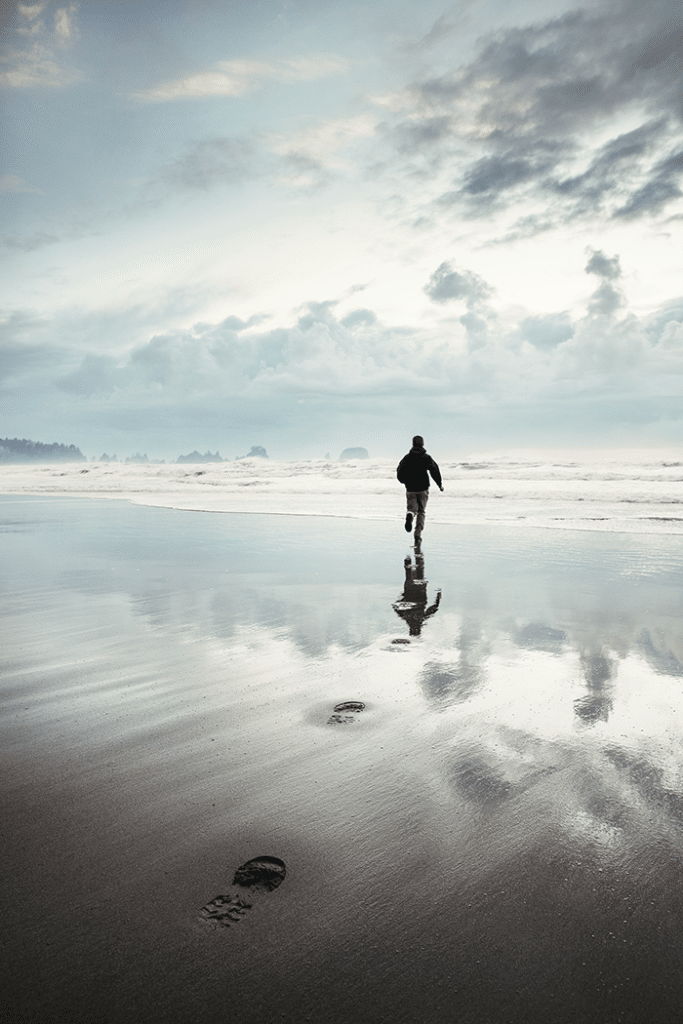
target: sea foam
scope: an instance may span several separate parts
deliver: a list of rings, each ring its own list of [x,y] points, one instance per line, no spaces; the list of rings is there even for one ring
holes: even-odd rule
[[[443,494],[432,485],[427,517],[432,523],[453,524],[500,523],[549,528],[610,531],[683,533],[683,462],[670,452],[647,452],[635,449],[609,452],[513,452],[459,460],[439,460],[445,487]],[[139,504],[198,511],[345,517],[388,521],[401,519],[404,511],[403,489],[396,479],[397,458],[335,462],[323,460],[288,461],[254,458],[231,462],[201,465],[96,463],[5,465],[0,468],[0,493],[128,499]]]

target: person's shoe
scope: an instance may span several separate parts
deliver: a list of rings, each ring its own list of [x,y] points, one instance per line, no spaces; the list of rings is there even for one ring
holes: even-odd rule
[[[405,524],[405,528],[406,532],[410,533],[412,529],[412,524],[413,516],[410,512],[406,514]]]

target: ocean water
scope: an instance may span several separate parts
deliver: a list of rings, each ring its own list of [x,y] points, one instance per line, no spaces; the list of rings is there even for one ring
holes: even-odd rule
[[[608,451],[515,452],[462,459],[438,459],[445,482],[444,494],[432,487],[429,515],[433,523],[460,525],[485,523],[588,531],[674,534],[683,532],[683,460],[676,450],[645,451],[633,449]],[[345,462],[317,460],[284,462],[266,459],[250,459],[227,463],[198,465],[74,464],[32,466],[8,465],[0,467],[0,493],[69,494],[128,498],[138,503],[187,509],[344,517],[391,521],[401,514],[402,489],[395,476],[397,460],[375,459]]]
[[[8,843],[2,927],[7,951],[2,970],[12,1009],[30,1019],[224,1021],[227,1003],[235,1020],[415,1021],[543,1021],[671,1021],[682,998],[683,900],[683,538],[673,532],[544,528],[501,519],[474,523],[428,521],[421,554],[403,529],[401,517],[244,513],[212,514],[90,497],[0,497],[0,592],[3,602],[1,758]],[[288,866],[285,883],[237,926],[216,936],[197,916],[201,907],[226,889],[238,864],[258,855],[276,856]],[[331,723],[335,705],[346,700],[366,705],[349,723]],[[342,469],[344,486],[373,467]],[[258,477],[279,480],[283,496],[294,494],[290,477]]]

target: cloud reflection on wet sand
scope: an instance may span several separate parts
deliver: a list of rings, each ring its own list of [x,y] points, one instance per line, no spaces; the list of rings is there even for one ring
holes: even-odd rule
[[[680,999],[681,920],[683,645],[679,615],[682,558],[674,540],[549,534],[523,537],[500,529],[435,527],[426,536],[421,566],[399,531],[377,523],[206,516],[108,503],[27,499],[2,501],[9,636],[4,652],[4,728],[13,887],[4,925],[13,938],[6,969],[31,983],[16,1004],[83,1020],[96,1009],[118,1022],[133,1010],[148,1020],[223,1020],[222,986],[230,984],[232,1013],[248,1023],[284,1013],[285,1019],[473,1021],[667,1021]],[[287,861],[287,882],[229,935],[229,947],[211,945],[194,917],[247,859],[264,853]],[[441,591],[441,601],[416,632],[395,607],[412,599],[425,614]],[[342,701],[363,701],[363,712],[342,726],[328,724],[334,707]],[[42,913],[26,916],[38,898]]]

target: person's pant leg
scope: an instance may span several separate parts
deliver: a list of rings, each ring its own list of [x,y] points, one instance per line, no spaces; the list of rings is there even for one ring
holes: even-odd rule
[[[414,516],[418,516],[419,508],[417,496],[421,492],[406,491],[406,500],[407,512],[412,514]]]
[[[429,489],[418,492],[412,492],[415,498],[416,514],[415,536],[420,537],[424,528],[426,507],[429,495]]]

